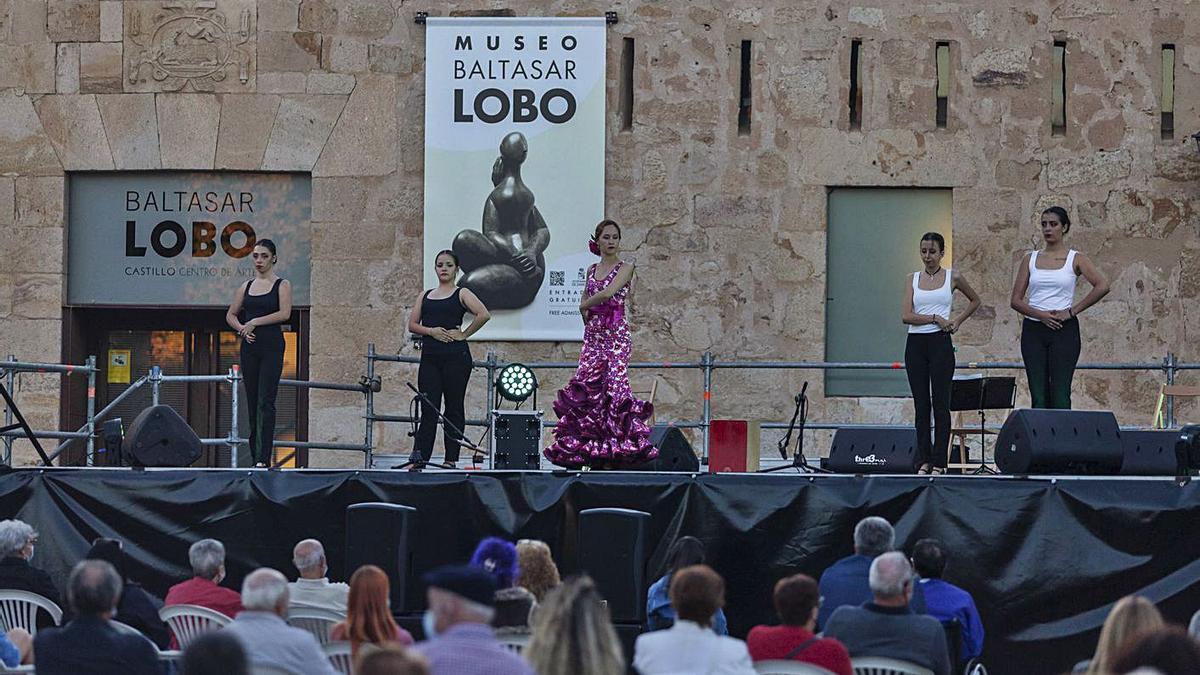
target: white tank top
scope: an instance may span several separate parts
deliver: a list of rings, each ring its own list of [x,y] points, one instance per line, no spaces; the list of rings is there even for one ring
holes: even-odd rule
[[[1029,271],[1028,302],[1033,308],[1044,311],[1066,310],[1072,306],[1077,278],[1074,268],[1075,250],[1071,249],[1067,253],[1066,263],[1059,269],[1037,269],[1036,262],[1039,252],[1034,250],[1029,257]]]
[[[919,287],[920,272],[914,273],[912,278],[913,296],[913,313],[924,315],[936,315],[949,320],[951,310],[953,289],[952,284],[952,268],[945,268],[945,282],[940,288],[933,290],[924,290]],[[937,324],[912,325],[908,326],[908,333],[936,333],[942,331]]]

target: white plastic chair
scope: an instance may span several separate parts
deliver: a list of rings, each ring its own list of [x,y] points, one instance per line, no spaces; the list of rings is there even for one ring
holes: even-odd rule
[[[345,675],[350,675],[352,672],[352,645],[348,642],[342,642],[331,642],[323,645],[323,650],[330,663],[334,670]]]
[[[0,675],[31,675],[35,673],[35,666],[31,664],[21,665],[15,667],[9,668],[0,664]]]
[[[290,608],[286,620],[289,625],[306,630],[314,636],[322,646],[330,644],[330,631],[334,625],[344,620],[346,615],[335,610],[315,608],[298,608]]]
[[[302,675],[291,670],[263,664],[264,665],[257,665],[251,664],[250,669],[250,675]]]
[[[755,672],[761,675],[835,675],[833,672],[812,664],[791,660],[764,660],[753,663]]]
[[[852,659],[852,667],[855,675],[934,675],[932,670],[917,665],[903,660],[881,657],[860,657]]]
[[[497,641],[506,649],[517,654],[521,654],[526,646],[528,646],[530,639],[530,635],[526,634],[508,634],[506,635],[497,635]]]
[[[61,625],[63,611],[57,604],[45,597],[35,593],[21,590],[0,590],[0,624],[5,632],[14,628],[23,628],[33,636],[37,632],[36,619],[39,608],[45,610],[51,617],[56,625]]]
[[[181,604],[162,607],[159,611],[159,616],[168,626],[175,637],[181,649],[186,649],[195,638],[209,631],[221,628],[232,622],[231,618],[215,610],[205,607],[194,605]]]

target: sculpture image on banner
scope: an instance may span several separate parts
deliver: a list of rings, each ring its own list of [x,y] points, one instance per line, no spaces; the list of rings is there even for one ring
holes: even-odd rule
[[[586,280],[586,267],[596,260],[587,250],[588,236],[604,215],[605,71],[606,25],[603,18],[429,18],[427,22],[424,260],[433,261],[438,251],[450,249],[458,256],[462,273],[458,284],[473,291],[492,312],[493,318],[478,334],[480,339],[519,340],[581,340],[583,327],[578,305]],[[437,285],[433,268],[424,269],[426,286]]]

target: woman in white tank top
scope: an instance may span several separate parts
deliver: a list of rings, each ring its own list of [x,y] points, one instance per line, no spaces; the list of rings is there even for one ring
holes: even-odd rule
[[[1022,322],[1021,347],[1033,408],[1071,409],[1071,383],[1081,349],[1078,315],[1106,295],[1109,290],[1108,282],[1086,255],[1068,248],[1064,241],[1071,224],[1066,210],[1055,205],[1041,213],[1041,228],[1045,246],[1041,251],[1034,251],[1023,258],[1017,270],[1010,301],[1011,307],[1025,317]],[[1077,303],[1074,298],[1077,276],[1084,276],[1092,287],[1087,295]]]
[[[931,232],[925,234],[920,241],[920,253],[925,268],[907,279],[902,316],[902,321],[909,326],[905,352],[905,366],[913,396],[918,450],[919,474],[945,474],[950,432],[950,389],[955,367],[954,351],[951,335],[981,304],[980,298],[961,273],[940,266],[946,247],[942,235]],[[956,319],[950,320],[953,292],[957,289],[967,297],[970,304]],[[930,415],[932,411],[935,432],[932,442],[930,436]]]

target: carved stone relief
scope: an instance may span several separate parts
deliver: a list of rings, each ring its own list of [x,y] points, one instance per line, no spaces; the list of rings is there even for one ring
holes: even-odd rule
[[[132,92],[246,92],[253,91],[256,61],[256,15],[253,0],[136,0],[124,3],[124,64],[125,90]]]

